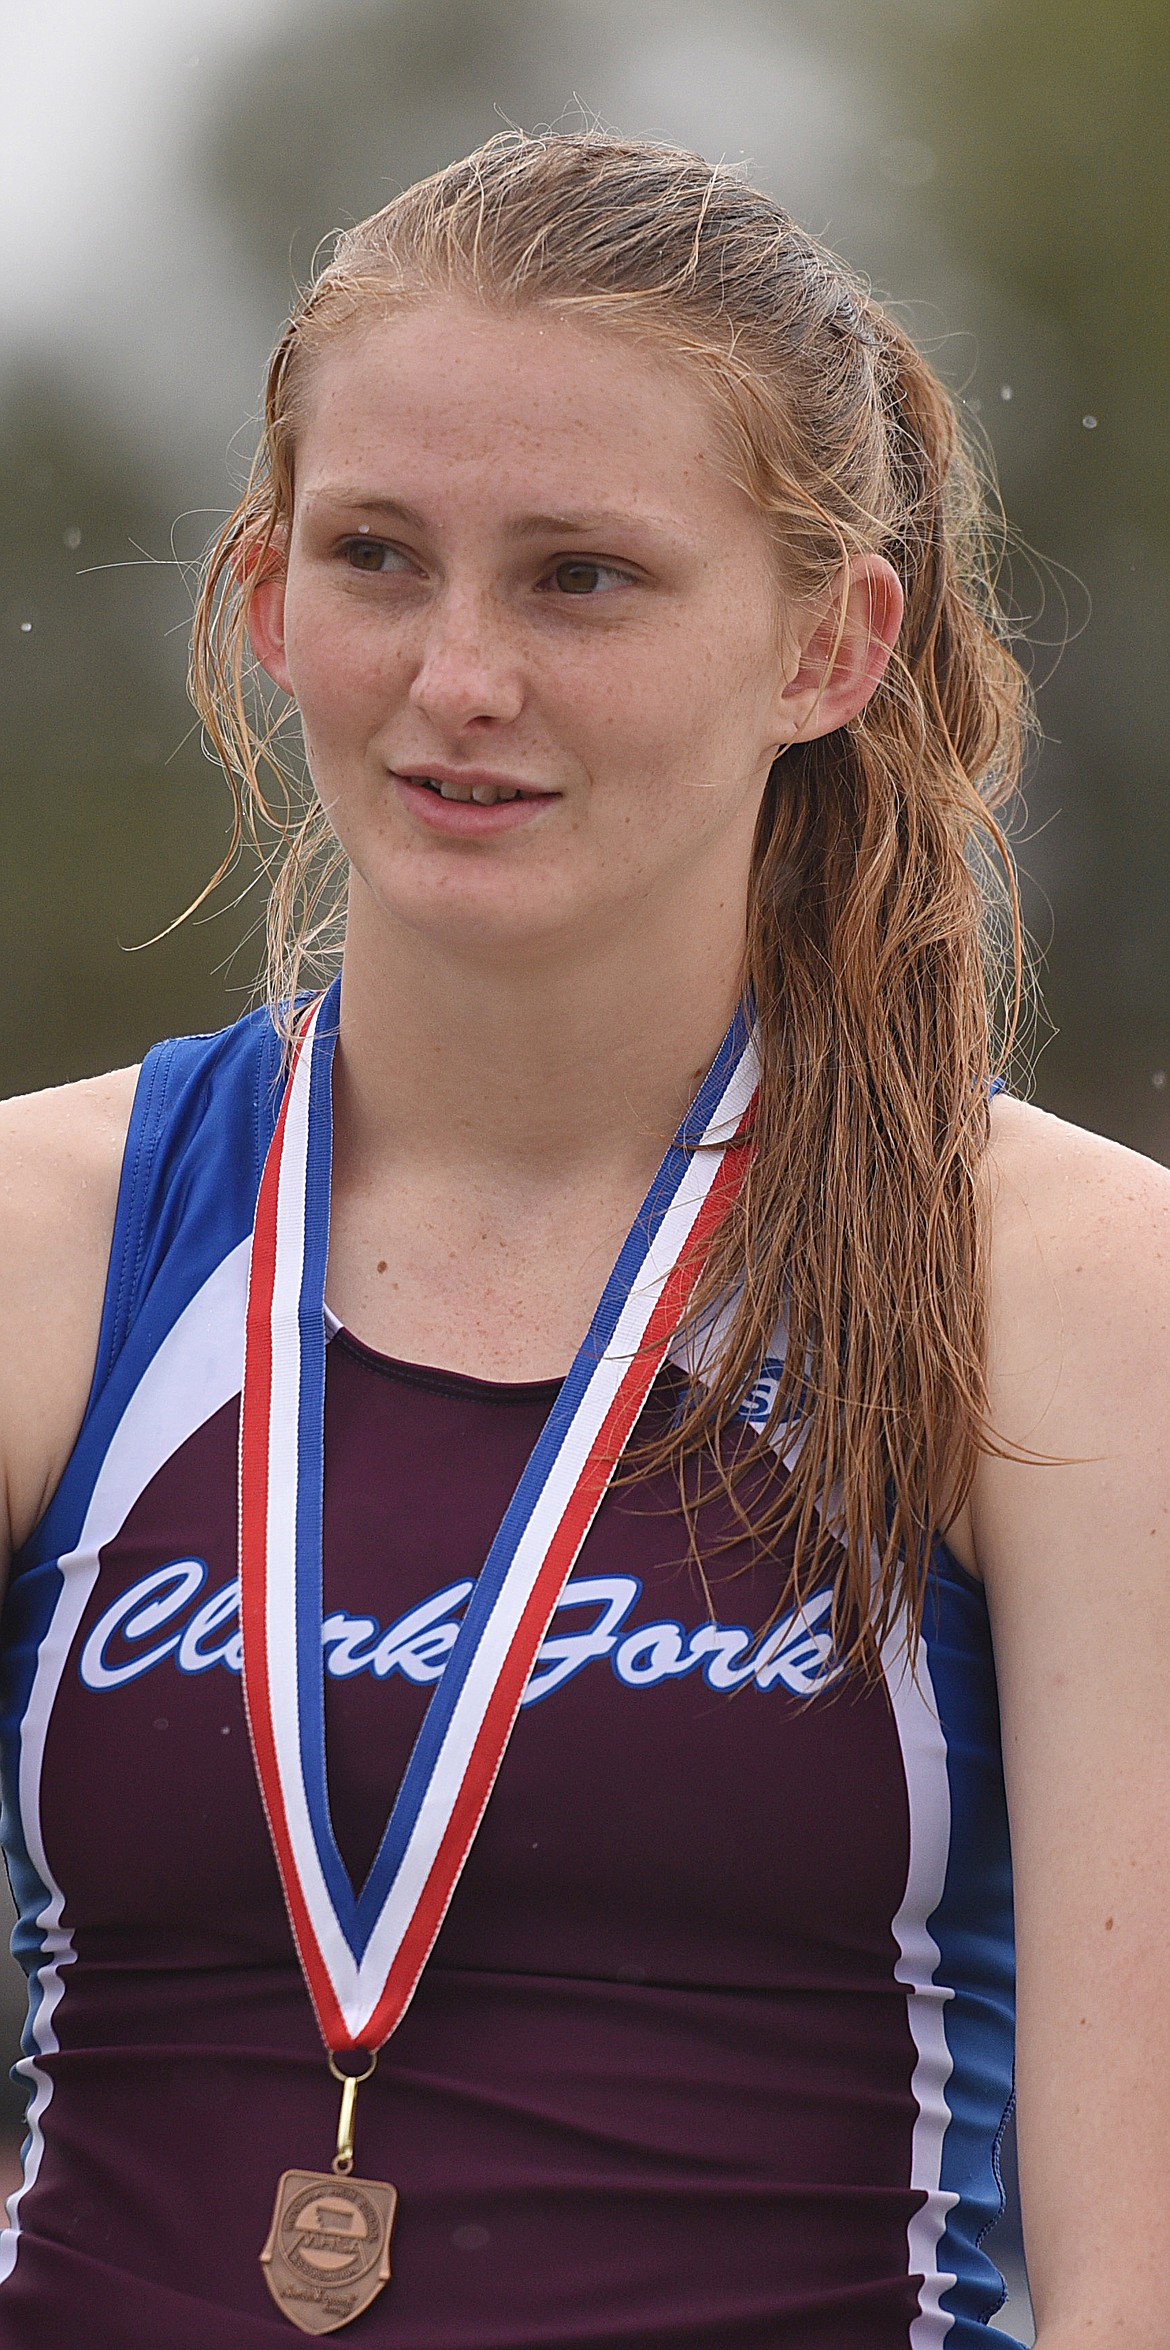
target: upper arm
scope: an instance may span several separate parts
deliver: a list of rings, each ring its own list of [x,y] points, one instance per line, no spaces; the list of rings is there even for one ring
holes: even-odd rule
[[[1124,2342],[1133,2350],[1162,2338],[1170,2227],[1170,1580],[1170,1173],[1134,1154],[1012,1102],[998,1105],[993,1128],[994,1240],[988,1373],[992,1426],[1014,1446],[1057,1457],[1045,1465],[984,1457],[972,1499],[972,1527],[995,1633],[1016,1886],[1019,1987],[1018,2090],[1023,2209],[1041,2342]]]
[[[93,1372],[124,1144],[133,1100],[136,1072],[129,1070],[0,1104],[0,1555],[18,1547],[38,1521],[64,1469],[80,1425]]]

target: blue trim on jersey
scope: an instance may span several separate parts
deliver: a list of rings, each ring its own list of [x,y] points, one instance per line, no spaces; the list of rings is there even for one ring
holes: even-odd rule
[[[951,1822],[947,1871],[942,1900],[928,1923],[940,1953],[935,1980],[955,1990],[945,2009],[944,2028],[954,2067],[944,2090],[951,2115],[943,2143],[940,2187],[961,2198],[948,2215],[936,2256],[938,2269],[957,2278],[940,2305],[954,2319],[947,2350],[987,2343],[986,2321],[1004,2302],[1003,2280],[981,2243],[1004,2209],[996,2152],[1012,2096],[1014,2029],[1014,1937],[1010,1847],[1001,1758],[996,1680],[985,1591],[938,1542],[935,1549],[923,1623],[924,1648],[946,1746]]]
[[[19,1799],[21,1729],[29,1705],[41,1647],[64,1589],[64,1578],[55,1558],[41,1563],[11,1585],[4,1607],[4,1635],[0,1658],[0,1779],[4,1792],[0,1832],[11,1889],[18,1912],[10,1940],[11,1951],[31,1977],[46,1955],[44,1931],[33,1922],[51,1897],[51,1888],[44,1882],[28,1851]],[[32,1997],[22,2036],[22,2048],[29,2057],[39,2052],[32,2034]]]
[[[95,1365],[87,1402],[85,1419],[101,1392],[128,1333],[133,1316],[135,1266],[141,1242],[142,1207],[149,1190],[151,1170],[160,1135],[174,1042],[168,1041],[152,1049],[143,1062],[135,1092],[123,1153],[116,1212]]]
[[[217,1034],[170,1041],[153,1049],[143,1064],[128,1130],[94,1380],[77,1443],[49,1509],[12,1564],[13,1582],[41,1560],[61,1558],[75,1547],[108,1445],[149,1363],[185,1309],[226,1256],[251,1233],[262,1166],[278,1108],[282,1048],[267,1011],[260,1010]]]
[[[275,1118],[282,1049],[267,1012],[260,1011],[216,1034],[166,1041],[145,1056],[127,1130],[93,1379],[78,1439],[49,1509],[13,1561],[4,1603],[0,1667],[0,1772],[5,1792],[0,1828],[18,1916],[10,1946],[29,1976],[31,2001],[21,2041],[27,2059],[42,2053],[36,2030],[45,1966],[54,1963],[45,1931],[34,1922],[54,1895],[29,1854],[20,1807],[22,1736],[42,1648],[63,1595],[65,1579],[58,1562],[75,1549],[109,1444],[150,1360],[209,1275],[251,1229],[260,1172]],[[206,1147],[209,1116],[221,1131],[250,1140],[234,1153]]]

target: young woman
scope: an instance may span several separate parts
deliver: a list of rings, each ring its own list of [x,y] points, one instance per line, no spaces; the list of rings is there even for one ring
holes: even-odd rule
[[[1022,694],[985,575],[979,498],[946,395],[895,324],[763,195],[689,155],[592,136],[499,140],[347,234],[275,353],[258,466],[212,557],[196,633],[196,699],[257,828],[278,702],[250,701],[249,660],[296,708],[315,798],[274,889],[271,1008],[116,1075],[10,1105],[3,1124],[3,1480],[13,1558],[3,1644],[7,1843],[30,1982],[28,2148],[1,2261],[0,2344],[272,2350],[294,2327],[407,2350],[932,2350],[975,2343],[1002,2293],[980,2239],[1000,2206],[995,2151],[1012,2095],[1013,1993],[1025,2227],[1041,2350],[1163,2343],[1169,2219],[1170,1516],[1167,1495],[1170,1178],[995,1089],[996,910],[982,856],[1018,767]],[[329,929],[345,874],[341,984],[314,994]]]

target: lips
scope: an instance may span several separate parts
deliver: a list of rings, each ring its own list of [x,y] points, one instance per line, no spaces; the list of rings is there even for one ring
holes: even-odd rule
[[[513,777],[470,769],[434,774],[423,771],[391,770],[393,784],[415,821],[428,832],[455,841],[482,840],[537,824],[560,797],[559,793],[527,785]]]
[[[517,783],[508,779],[471,771],[461,774],[434,775],[430,773],[397,771],[402,781],[431,791],[444,801],[469,803],[487,807],[519,800],[532,800],[553,796],[541,789]]]

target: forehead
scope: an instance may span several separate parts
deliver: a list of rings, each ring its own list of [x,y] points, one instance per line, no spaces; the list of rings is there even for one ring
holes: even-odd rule
[[[425,486],[498,500],[522,492],[526,503],[554,511],[558,501],[662,510],[759,527],[758,513],[730,478],[712,396],[687,364],[611,325],[539,310],[504,315],[459,298],[443,298],[366,322],[329,344],[311,361],[296,449],[297,502],[319,486],[392,489],[406,497]]]

